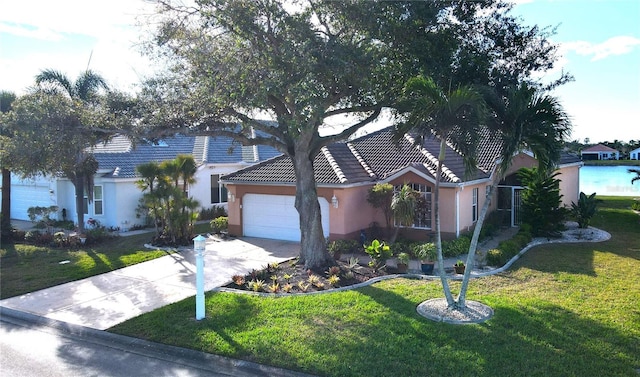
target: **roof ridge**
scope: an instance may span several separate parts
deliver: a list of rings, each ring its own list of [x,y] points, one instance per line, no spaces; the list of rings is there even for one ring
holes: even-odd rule
[[[345,183],[348,181],[346,177],[333,156],[329,150],[325,145],[321,149],[324,155],[337,177],[341,183]]]
[[[419,145],[416,145],[414,138],[408,134],[405,134],[404,136],[406,140],[416,147],[416,149],[422,153],[431,163],[437,166],[439,162],[439,160],[423,147]],[[461,182],[460,178],[453,173],[443,162],[442,165],[442,169],[441,173],[445,175],[454,182]],[[424,164],[425,168],[427,168],[431,174],[438,179],[441,177],[436,177],[436,171],[432,171],[434,169]]]
[[[356,159],[371,178],[376,179],[378,178],[377,175],[366,162],[362,156],[360,154],[352,143],[348,142],[346,144],[349,149]]]

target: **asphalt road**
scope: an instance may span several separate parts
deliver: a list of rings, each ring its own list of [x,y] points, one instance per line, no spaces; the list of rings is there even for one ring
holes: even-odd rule
[[[6,315],[5,310],[0,318],[0,376],[45,376],[49,377],[90,376],[177,376],[238,376],[242,377],[269,376],[305,376],[298,373],[256,364],[144,341],[62,323],[45,320],[45,324]]]

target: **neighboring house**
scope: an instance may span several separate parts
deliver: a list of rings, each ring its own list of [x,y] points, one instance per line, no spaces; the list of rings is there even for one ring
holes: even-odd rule
[[[361,230],[370,228],[376,222],[380,227],[385,224],[382,212],[372,207],[367,201],[368,190],[377,183],[390,183],[397,187],[407,183],[420,192],[423,198],[414,225],[403,229],[403,233],[410,238],[429,238],[435,230],[433,199],[439,140],[426,140],[421,147],[414,146],[412,137],[406,135],[396,146],[392,140],[392,128],[386,129],[346,142],[332,144],[323,148],[314,160],[314,164],[324,235],[330,239],[358,239]],[[229,191],[229,232],[235,235],[290,240],[300,240],[299,218],[295,207],[295,176],[291,160],[283,155],[224,176],[222,180]],[[462,156],[448,147],[441,177],[441,229],[444,238],[453,238],[472,229],[484,204],[486,191],[495,176],[496,160],[500,150],[485,142],[478,157],[478,167],[466,176]],[[515,172],[520,168],[537,166],[537,161],[525,152],[515,156],[507,177],[499,187],[497,200],[491,202],[504,213],[509,225],[517,224],[518,195],[521,188]],[[579,169],[582,164],[578,156],[564,155],[559,165],[561,189],[565,206],[579,199]]]
[[[92,150],[99,165],[98,171],[94,178],[94,192],[92,204],[85,200],[85,222],[91,217],[107,227],[118,227],[125,230],[133,225],[143,223],[143,219],[136,218],[136,210],[143,192],[135,185],[138,178],[135,168],[144,162],[172,160],[179,154],[193,155],[198,166],[195,183],[189,187],[189,195],[199,201],[202,208],[209,208],[213,205],[225,204],[227,200],[226,188],[219,183],[220,176],[281,154],[273,148],[264,146],[242,146],[225,137],[193,136],[177,136],[154,142],[142,142],[135,145],[124,136],[116,136],[107,143],[94,146]],[[75,190],[70,180],[62,178],[41,177],[23,180],[14,175],[12,179],[12,219],[28,220],[27,208],[37,206],[59,206],[57,217],[62,220],[63,209],[68,220],[76,221],[75,208]]]
[[[630,151],[629,159],[632,160],[640,160],[640,148],[636,148],[636,149]]]
[[[601,144],[597,144],[581,151],[581,156],[583,160],[618,160],[620,157],[620,152],[615,149],[609,147]]]

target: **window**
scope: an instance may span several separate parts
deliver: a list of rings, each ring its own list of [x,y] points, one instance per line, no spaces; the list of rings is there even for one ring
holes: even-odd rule
[[[478,220],[478,199],[479,189],[475,187],[472,191],[472,221],[475,222]]]
[[[94,210],[94,214],[97,215],[102,215],[103,213],[103,193],[102,186],[94,186],[93,204]]]
[[[227,202],[227,190],[224,186],[219,183],[220,178],[220,174],[211,175],[211,204],[214,204]]]
[[[93,215],[103,215],[103,186],[93,186],[93,201],[92,203]],[[84,214],[89,216],[89,204],[88,197],[85,195],[83,200]]]
[[[420,194],[420,196],[416,206],[416,213],[413,226],[415,228],[432,229],[432,204],[431,187],[423,184],[408,183],[409,186]],[[394,192],[399,191],[403,185],[398,185],[394,187]]]

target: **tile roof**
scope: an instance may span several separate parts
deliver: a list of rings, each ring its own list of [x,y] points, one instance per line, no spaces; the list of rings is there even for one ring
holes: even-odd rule
[[[347,142],[334,143],[323,148],[314,160],[315,179],[318,184],[353,184],[383,180],[407,168],[416,169],[434,178],[438,162],[437,157],[440,146],[439,140],[432,138],[425,140],[422,146],[416,146],[413,139],[407,135],[396,143],[392,140],[393,128],[389,127]],[[289,184],[295,182],[295,174],[291,160],[283,155],[224,176],[223,180],[231,182],[274,184]],[[465,168],[462,156],[448,146],[440,182],[455,183],[489,177],[490,170],[475,169],[470,176],[465,176]],[[488,162],[490,157],[482,157]]]
[[[597,145],[592,146],[582,150],[582,153],[587,152],[587,153],[596,152],[619,152],[615,149],[601,144],[597,144]]]
[[[175,135],[177,136],[164,139],[158,142],[142,141],[135,144],[123,136],[117,136],[105,144],[98,144],[91,149],[99,165],[99,170],[106,171],[103,176],[118,178],[129,178],[136,177],[135,167],[143,163],[153,161],[159,162],[175,159],[177,155],[182,154],[193,155],[198,164],[209,163],[252,163],[279,155],[278,151],[270,147],[261,146],[256,149],[257,153],[243,154],[243,147],[230,138],[224,137]]]

